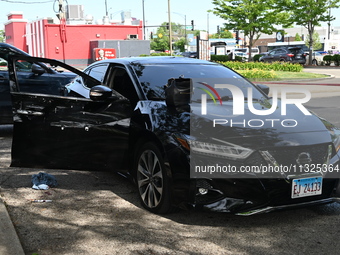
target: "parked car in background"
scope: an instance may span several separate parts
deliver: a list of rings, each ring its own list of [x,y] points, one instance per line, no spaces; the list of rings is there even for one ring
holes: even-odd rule
[[[320,62],[323,62],[323,57],[325,56],[318,52],[313,52],[312,64],[314,65],[318,65],[322,63]]]
[[[227,67],[213,62],[181,57],[153,57],[104,60],[90,65],[83,73],[58,61],[36,58],[14,58],[9,63],[14,115],[14,122],[11,166],[25,167],[108,170],[117,172],[135,181],[141,203],[148,210],[155,213],[168,213],[175,207],[188,208],[198,208],[215,211],[237,213],[246,215],[280,209],[339,201],[340,192],[339,173],[334,170],[339,167],[340,132],[336,127],[315,115],[305,115],[301,110],[301,105],[289,104],[285,116],[281,115],[281,103],[271,107],[275,99],[268,97],[262,86],[255,85]],[[19,72],[15,67],[17,61],[35,64],[44,62],[52,66],[58,65],[79,75],[70,83],[64,83],[66,93],[62,95],[54,90],[25,89],[25,81],[14,74]],[[204,166],[231,166],[237,170],[248,167],[287,167],[287,172],[275,171],[268,176],[252,171],[242,173],[228,172],[218,176],[204,171]],[[246,94],[252,90],[252,96],[243,101],[244,114],[233,114],[233,94]],[[323,166],[331,165],[334,172],[320,171],[300,171],[319,164]],[[273,109],[270,115],[254,115],[250,109],[250,104],[258,111]],[[215,123],[215,118],[232,120],[235,124]],[[203,168],[202,173],[196,173],[197,166]],[[224,88],[223,84],[233,89]]]
[[[198,57],[197,52],[182,52],[182,56],[184,57],[193,58],[197,58]]]
[[[326,55],[330,53],[326,51],[316,51],[322,55]]]
[[[247,60],[249,57],[249,48],[247,47],[245,48],[235,48],[231,51],[234,52],[237,56],[237,53],[244,53],[246,57]],[[256,55],[259,54],[259,49],[257,48],[252,48],[250,54],[252,58]]]
[[[76,76],[72,73],[58,71],[41,63],[36,63],[34,64],[26,61],[16,62],[16,72],[18,80],[21,82],[23,88],[28,91],[32,90],[36,92],[47,93],[53,91],[57,91],[61,95],[63,87],[61,85],[69,82]],[[0,124],[11,124],[13,121],[13,117],[10,93],[8,67],[8,58],[15,55],[22,56],[30,56],[27,53],[11,45],[4,43],[0,43]]]
[[[307,54],[299,47],[290,47],[288,48],[278,48],[270,51],[265,55],[260,58],[261,63],[262,62],[289,62],[294,63],[305,64],[306,62],[306,58]]]

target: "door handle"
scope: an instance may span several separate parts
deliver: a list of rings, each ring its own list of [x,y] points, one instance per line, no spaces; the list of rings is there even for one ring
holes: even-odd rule
[[[44,113],[43,112],[28,110],[24,110],[18,109],[17,112],[19,114],[25,115],[40,116],[44,115]]]

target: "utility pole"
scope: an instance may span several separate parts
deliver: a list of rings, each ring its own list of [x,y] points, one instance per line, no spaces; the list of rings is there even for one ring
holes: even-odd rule
[[[105,0],[105,11],[107,18],[108,16],[108,11],[107,4],[107,0]]]
[[[145,13],[144,4],[144,0],[142,0],[142,3],[143,7],[142,5],[143,9],[142,7],[143,13],[143,34],[144,40],[146,40],[145,27]]]
[[[172,56],[172,33],[171,18],[170,4],[170,0],[168,0],[168,14],[169,30],[169,36],[170,52],[170,56]]]
[[[328,24],[328,40],[330,40],[331,30],[331,23],[329,19]],[[329,8],[329,18],[331,15],[331,8]]]

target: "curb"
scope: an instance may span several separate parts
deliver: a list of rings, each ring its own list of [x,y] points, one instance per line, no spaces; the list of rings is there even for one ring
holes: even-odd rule
[[[7,210],[7,209],[2,199],[0,197],[0,232],[2,233],[0,236],[0,254],[6,254],[25,255],[25,254],[19,239]]]
[[[318,81],[327,80],[335,78],[335,76],[334,75],[326,74],[324,74],[329,76],[330,77],[314,78],[308,79],[310,78],[302,79],[304,78],[298,79],[288,79],[290,80],[285,79],[281,80],[263,81],[252,81],[253,83],[260,84],[260,83],[267,84],[286,84],[293,83],[291,84],[297,83],[301,83],[313,81]],[[310,85],[320,85],[318,84],[307,84]]]

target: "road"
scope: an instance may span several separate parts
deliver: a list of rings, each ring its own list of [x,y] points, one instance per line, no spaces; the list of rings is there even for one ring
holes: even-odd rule
[[[185,211],[167,215],[155,215],[144,210],[137,199],[137,192],[134,186],[126,179],[108,172],[71,171],[42,169],[10,168],[11,126],[2,126],[0,130],[0,194],[5,202],[26,254],[38,253],[39,255],[56,254],[60,255],[91,254],[143,254],[147,255],[184,254],[262,254],[338,254],[340,249],[340,204],[332,204],[270,213],[245,217],[221,213],[212,213]],[[340,97],[314,97],[307,106],[320,115],[339,125],[339,107]],[[31,188],[30,176],[42,171],[52,174],[58,179],[59,187],[46,191],[36,191]],[[32,203],[31,199],[50,199],[52,203]]]
[[[335,96],[331,97],[326,97],[312,98],[309,102],[305,104],[308,109],[314,112],[321,117],[322,117],[328,120],[335,125],[339,127],[340,127],[340,96]]]

